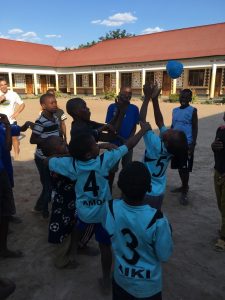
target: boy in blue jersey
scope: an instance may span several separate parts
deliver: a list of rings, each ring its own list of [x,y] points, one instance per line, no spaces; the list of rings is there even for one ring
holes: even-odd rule
[[[99,155],[99,147],[92,134],[88,133],[81,134],[70,141],[69,150],[71,157],[53,158],[49,159],[49,168],[50,170],[65,176],[76,182],[75,189],[77,199],[76,204],[80,227],[84,226],[84,223],[94,223],[96,228],[96,239],[99,243],[101,255],[103,278],[103,286],[105,287],[109,286],[110,280],[110,274],[112,259],[111,255],[110,240],[108,235],[100,224],[103,218],[105,210],[105,203],[112,199],[108,181],[108,177],[110,169],[128,152],[128,150],[134,147],[145,133],[150,128],[148,123],[144,123],[140,131],[126,142],[125,145],[113,150],[104,152],[103,154]]]
[[[180,204],[187,205],[188,203],[189,178],[189,173],[192,172],[193,163],[194,155],[194,151],[196,143],[198,131],[198,122],[197,109],[189,104],[192,100],[192,91],[189,89],[183,89],[180,94],[180,98],[179,98],[181,106],[173,109],[172,118],[172,124],[171,128],[183,131],[187,137],[188,145],[188,154],[187,158],[182,167],[178,169],[182,184],[182,186],[171,191],[173,192],[181,192]],[[176,160],[172,158],[171,165],[172,169],[177,169]]]
[[[157,85],[147,84],[144,87],[144,93],[145,97],[140,111],[140,117],[142,121],[146,120],[148,106],[150,99],[152,99],[155,121],[160,131],[160,136],[157,135],[151,130],[146,133],[144,137],[145,146],[146,148],[145,153],[144,162],[150,172],[152,176],[152,188],[151,192],[147,192],[146,199],[150,205],[156,208],[161,208],[162,202],[164,197],[166,186],[166,171],[170,160],[174,156],[179,164],[183,165],[183,161],[186,156],[187,152],[187,140],[184,132],[177,130],[172,129],[168,129],[165,127],[163,117],[159,105],[158,101],[158,97],[160,90]]]
[[[10,153],[11,148],[12,144],[12,136],[16,136],[20,134],[20,131],[24,131],[33,123],[27,122],[21,127],[16,125],[10,125],[9,121],[6,115],[0,113],[0,257],[7,258],[14,258],[23,256],[21,251],[13,251],[8,249],[7,244],[8,229],[10,217],[15,214],[16,211],[15,206],[12,187],[13,187],[13,171]]]
[[[146,300],[161,300],[162,282],[161,261],[166,262],[172,253],[173,245],[171,231],[167,218],[159,211],[146,204],[144,199],[146,192],[151,190],[151,176],[148,170],[144,164],[140,162],[132,162],[123,169],[119,176],[118,185],[122,192],[124,198],[108,202],[106,214],[103,224],[111,238],[113,251],[115,256],[113,287],[113,300],[145,299]]]
[[[110,122],[114,117],[117,113],[119,107],[123,106],[123,112],[122,119],[119,126],[118,131],[119,136],[126,140],[134,135],[136,131],[136,127],[140,120],[138,107],[135,105],[130,103],[132,96],[132,91],[130,87],[122,87],[115,103],[109,105],[107,112],[106,119],[106,123]],[[132,161],[133,151],[134,150],[130,150],[122,159],[122,167],[125,167],[128,163]],[[119,163],[110,171],[109,178],[109,183],[112,192],[113,180],[114,182],[115,173],[118,171]],[[122,145],[121,140],[116,139],[112,142],[119,146]]]

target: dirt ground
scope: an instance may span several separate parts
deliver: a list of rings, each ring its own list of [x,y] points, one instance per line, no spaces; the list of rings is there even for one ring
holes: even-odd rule
[[[184,207],[179,204],[178,196],[170,193],[170,189],[180,185],[179,177],[176,171],[168,170],[168,183],[166,196],[164,200],[163,209],[173,226],[174,252],[169,262],[163,265],[164,273],[163,300],[220,300],[225,299],[225,253],[214,252],[213,246],[217,237],[220,222],[220,218],[216,204],[213,186],[213,157],[210,145],[215,135],[216,129],[222,121],[223,106],[209,105],[194,105],[198,108],[199,120],[199,133],[195,156],[194,168],[190,182],[190,205]],[[111,295],[107,297],[101,295],[98,289],[97,280],[101,274],[99,256],[92,258],[84,256],[79,256],[80,266],[75,270],[58,270],[53,267],[52,260],[54,247],[47,242],[47,223],[39,216],[34,215],[30,212],[35,203],[40,191],[39,177],[33,159],[34,145],[29,145],[30,131],[26,131],[26,135],[21,141],[21,152],[19,161],[14,161],[15,183],[14,191],[18,215],[22,217],[24,223],[10,226],[13,232],[9,237],[9,247],[24,250],[24,258],[13,260],[0,260],[0,274],[14,280],[17,285],[16,291],[8,300],[79,300],[83,299],[94,300],[111,299]],[[38,100],[25,100],[26,107],[19,117],[17,122],[21,124],[27,120],[34,121],[38,115],[40,109]],[[109,101],[99,100],[89,100],[88,104],[92,113],[92,119],[103,123]],[[175,104],[160,103],[165,120],[165,124],[169,126],[171,122],[171,112]],[[144,152],[143,141],[134,149],[134,160],[141,160]],[[155,129],[151,104],[150,103],[148,119]],[[66,98],[57,100],[61,108],[65,109]],[[114,189],[114,196],[120,194],[115,184]],[[69,117],[66,124],[69,132],[71,119]],[[142,101],[134,101],[140,107]],[[91,241],[92,246],[96,246],[95,241]]]

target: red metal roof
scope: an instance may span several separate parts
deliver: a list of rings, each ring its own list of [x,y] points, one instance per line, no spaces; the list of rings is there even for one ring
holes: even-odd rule
[[[48,66],[55,67],[57,58],[59,54],[59,52],[51,46],[40,44],[31,43],[5,39],[0,38],[0,64],[8,64],[28,66]]]
[[[172,59],[181,59],[225,55],[225,23],[216,24],[187,28],[143,35],[122,39],[103,41],[89,48],[67,51],[58,51],[50,46],[10,40],[0,39],[0,64],[10,64],[40,66],[67,67],[88,66],[114,64],[138,62],[158,61]]]

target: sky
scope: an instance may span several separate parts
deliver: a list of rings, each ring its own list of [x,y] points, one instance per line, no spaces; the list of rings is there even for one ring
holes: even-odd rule
[[[137,35],[182,28],[216,23],[225,22],[225,0],[190,0],[186,1],[182,0],[111,0],[51,0],[10,0],[1,4],[0,30],[0,37],[10,39],[51,45],[60,50],[66,47],[72,48],[94,40],[97,41],[99,37],[104,36],[107,32],[118,29],[124,29],[128,32]]]

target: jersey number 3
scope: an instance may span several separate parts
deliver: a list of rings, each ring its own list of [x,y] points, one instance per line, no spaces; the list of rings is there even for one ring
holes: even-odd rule
[[[84,186],[84,192],[93,192],[94,197],[97,197],[98,195],[99,186],[97,185],[96,180],[95,171],[92,170],[90,173]]]
[[[131,239],[131,241],[130,242],[126,242],[126,246],[133,252],[133,257],[128,259],[125,255],[122,256],[124,260],[128,263],[132,265],[135,265],[138,261],[140,257],[140,256],[136,250],[134,249],[138,247],[138,242],[137,238],[131,230],[127,228],[125,228],[121,230],[122,233],[125,237],[125,235],[129,235]]]

